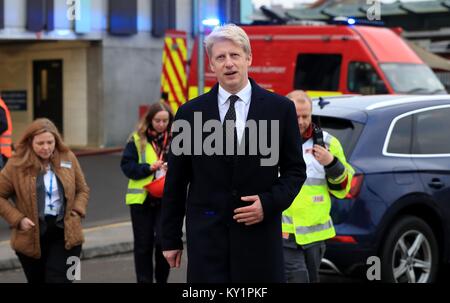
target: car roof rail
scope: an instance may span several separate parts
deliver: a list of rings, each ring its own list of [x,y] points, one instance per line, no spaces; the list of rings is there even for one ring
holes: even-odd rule
[[[450,95],[434,95],[430,96],[410,96],[395,100],[390,100],[378,102],[370,105],[366,107],[366,110],[373,110],[377,109],[384,108],[391,106],[399,105],[407,103],[433,101],[446,100],[450,101]]]
[[[311,98],[314,101],[319,101],[321,99],[336,99],[347,98],[351,97],[362,96],[359,94],[343,94],[339,95],[336,95],[315,97]]]

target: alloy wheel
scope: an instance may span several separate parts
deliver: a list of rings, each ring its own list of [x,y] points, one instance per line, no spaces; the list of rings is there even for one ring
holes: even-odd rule
[[[400,236],[394,248],[392,257],[392,269],[395,282],[400,283],[425,283],[429,281],[432,265],[432,253],[430,243],[424,234],[416,230],[409,230]]]

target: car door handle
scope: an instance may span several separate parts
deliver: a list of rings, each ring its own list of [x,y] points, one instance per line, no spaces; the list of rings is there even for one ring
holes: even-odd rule
[[[437,178],[434,178],[427,184],[431,187],[436,189],[440,189],[440,188],[444,187],[444,185],[441,181],[441,180]]]

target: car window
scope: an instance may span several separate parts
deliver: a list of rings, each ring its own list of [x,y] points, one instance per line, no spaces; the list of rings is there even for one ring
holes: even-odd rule
[[[317,116],[313,116],[313,120],[316,124],[320,124],[321,128],[337,138],[340,142],[344,150],[346,157],[349,158],[356,144],[364,126],[363,124],[352,121],[346,119],[330,117],[325,117],[321,116],[319,122]]]
[[[394,126],[392,130],[388,145],[387,152],[391,153],[404,154],[410,154],[411,150],[412,125],[412,114],[402,118],[397,121]]]
[[[348,87],[349,91],[356,93],[367,95],[368,94],[383,94],[388,92],[386,87],[383,81],[372,66],[372,65],[366,62],[350,62],[348,66]]]
[[[328,54],[324,55],[318,54],[300,54],[297,59],[294,81],[294,89],[311,90],[338,91],[339,79],[342,56],[337,54]]]
[[[450,154],[450,108],[442,108],[421,112],[414,114],[414,129],[413,154]]]

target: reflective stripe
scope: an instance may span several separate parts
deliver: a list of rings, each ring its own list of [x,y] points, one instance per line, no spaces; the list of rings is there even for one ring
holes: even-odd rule
[[[287,224],[293,224],[293,220],[292,217],[283,215],[282,218],[282,223]]]
[[[128,189],[127,192],[127,194],[141,194],[145,192],[143,189]]]
[[[8,147],[12,145],[10,144],[8,144],[0,143],[0,148],[1,146],[5,146]]]
[[[141,153],[141,163],[146,163],[146,155],[145,151]]]
[[[317,178],[307,178],[304,184],[305,185],[326,185],[327,183],[325,179]]]
[[[329,182],[332,184],[340,184],[347,178],[348,172],[346,167],[344,165],[344,171],[341,175],[334,179],[330,178],[328,178]]]
[[[307,234],[321,231],[329,229],[333,227],[333,223],[331,219],[329,221],[323,224],[316,225],[312,226],[300,226],[296,227],[296,234],[303,235]]]
[[[9,135],[3,135],[1,137],[6,138],[10,138],[13,136]]]

